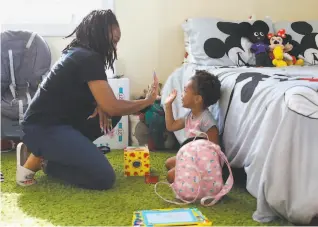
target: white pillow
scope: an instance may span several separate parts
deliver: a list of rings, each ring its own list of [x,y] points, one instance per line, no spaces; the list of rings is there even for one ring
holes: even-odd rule
[[[240,23],[245,21],[230,21],[215,18],[190,18],[183,23],[182,26],[184,33],[184,39],[186,52],[186,57],[185,61],[188,62],[200,65],[221,66],[230,66],[255,65],[255,55],[251,53],[250,48],[252,44],[248,39],[243,37],[240,34]],[[273,32],[273,25],[271,19],[265,19],[263,22],[268,29],[263,33]],[[249,20],[244,22],[248,22],[253,25],[255,21]]]

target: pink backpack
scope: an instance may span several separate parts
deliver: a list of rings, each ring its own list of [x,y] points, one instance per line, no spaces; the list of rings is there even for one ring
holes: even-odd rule
[[[177,154],[176,158],[175,181],[171,185],[165,182],[158,182],[155,186],[155,193],[165,201],[179,205],[192,203],[198,200],[200,200],[202,206],[211,206],[215,204],[225,195],[231,190],[234,182],[231,169],[227,159],[219,146],[207,140],[202,139],[198,140],[194,140],[181,147]],[[177,199],[181,200],[183,203],[167,200],[157,193],[157,184],[168,184],[173,190]],[[229,168],[229,176],[225,184],[223,185],[222,168],[224,161]],[[205,134],[200,132],[196,132],[197,135],[201,134]]]

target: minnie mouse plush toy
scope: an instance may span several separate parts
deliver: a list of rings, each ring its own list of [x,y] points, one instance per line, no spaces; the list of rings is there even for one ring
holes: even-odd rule
[[[296,59],[296,57],[292,55],[294,49],[297,54],[297,46],[294,47],[292,40],[290,35],[286,34],[286,33],[285,29],[280,29],[277,33],[277,35],[271,34],[273,33],[268,34],[268,38],[270,41],[270,45],[269,47],[271,51],[270,55],[271,59],[278,59],[276,58],[278,57],[273,54],[275,48],[279,47],[283,50],[282,54],[283,54],[280,58],[285,61],[287,65],[302,65],[304,60],[300,59]]]

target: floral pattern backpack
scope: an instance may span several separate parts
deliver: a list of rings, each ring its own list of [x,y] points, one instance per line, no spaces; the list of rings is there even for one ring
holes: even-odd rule
[[[158,182],[155,186],[155,191],[157,195],[165,201],[179,205],[192,203],[198,200],[200,200],[202,206],[211,206],[215,204],[225,195],[231,190],[234,182],[232,172],[228,161],[224,154],[221,150],[219,146],[205,139],[197,140],[195,136],[194,140],[181,147],[176,156],[175,182],[171,184],[164,182]],[[173,190],[177,199],[181,200],[182,202],[171,201],[164,198],[156,192],[158,184],[168,184]],[[222,167],[225,162],[229,170],[229,176],[224,185],[222,174]],[[195,132],[197,136],[203,134],[208,137],[205,133]]]

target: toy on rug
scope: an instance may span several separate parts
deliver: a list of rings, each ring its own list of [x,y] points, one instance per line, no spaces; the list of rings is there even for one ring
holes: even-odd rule
[[[16,140],[10,140],[4,139],[2,140],[1,141],[1,153],[7,152],[15,150],[16,146],[20,141]]]
[[[124,151],[124,175],[127,176],[146,176],[150,174],[150,157],[149,151],[147,147],[127,147]]]
[[[137,227],[142,227],[165,226],[212,226],[212,222],[205,217],[197,208],[173,208],[171,209],[144,210],[136,211],[133,214],[132,222],[132,226]]]
[[[156,184],[159,180],[159,174],[158,174],[155,172],[151,170],[149,174],[145,175],[145,183],[148,184]]]
[[[97,148],[104,154],[106,154],[110,152],[111,151],[110,147],[101,145]]]

